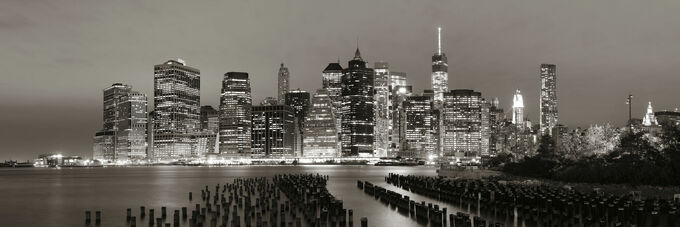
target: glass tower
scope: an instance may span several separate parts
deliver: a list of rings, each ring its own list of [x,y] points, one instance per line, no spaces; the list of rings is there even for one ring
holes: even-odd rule
[[[200,106],[200,70],[188,66],[182,59],[165,61],[167,62],[154,66],[154,106],[155,112],[153,122],[153,159],[157,160],[177,160],[187,158],[191,156],[192,143],[191,134],[198,132],[200,128],[199,112]]]
[[[552,134],[552,128],[556,126],[558,121],[558,115],[557,104],[558,104],[556,88],[556,65],[552,64],[541,64],[540,69],[541,86],[540,101],[540,132],[543,134]]]
[[[220,114],[219,133],[219,150],[222,155],[230,156],[241,155],[249,155],[251,152],[251,126],[252,114],[251,116],[252,107],[251,88],[248,74],[244,72],[227,72],[224,76],[219,109]]]
[[[374,156],[374,112],[374,78],[373,69],[366,67],[366,62],[362,59],[358,47],[354,58],[348,62],[348,67],[342,71],[342,137],[342,152],[343,156]]]

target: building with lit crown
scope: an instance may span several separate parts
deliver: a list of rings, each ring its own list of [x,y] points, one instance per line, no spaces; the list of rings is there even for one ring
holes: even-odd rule
[[[443,94],[448,91],[448,66],[446,54],[442,53],[441,42],[441,28],[438,28],[438,48],[436,53],[432,57],[432,80],[431,78],[432,85],[432,89],[434,92],[434,100],[437,102],[443,102]]]
[[[513,112],[512,119],[512,123],[516,125],[519,128],[524,128],[525,125],[524,120],[524,106],[523,97],[520,91],[521,90],[516,90],[516,92],[513,97],[513,103],[512,108]]]

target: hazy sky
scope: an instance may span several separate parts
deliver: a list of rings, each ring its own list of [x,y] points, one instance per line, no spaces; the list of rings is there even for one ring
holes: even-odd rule
[[[128,84],[149,96],[151,106],[153,98],[153,65],[179,57],[201,71],[202,105],[218,105],[222,75],[229,70],[250,72],[255,103],[268,96],[276,96],[276,72],[282,61],[290,68],[292,88],[314,91],[321,86],[321,72],[328,62],[342,61],[343,67],[353,55],[358,37],[363,58],[371,65],[380,60],[389,62],[391,70],[408,72],[408,81],[418,93],[430,86],[430,57],[436,50],[436,26],[443,27],[443,50],[449,59],[449,89],[467,88],[479,91],[487,98],[499,97],[508,114],[514,89],[522,89],[528,116],[536,123],[538,118],[539,66],[543,62],[557,64],[559,120],[571,127],[607,122],[622,125],[627,118],[626,94],[635,94],[634,117],[642,117],[648,101],[652,101],[656,110],[680,108],[678,99],[680,80],[680,1],[601,0],[451,1],[360,1],[252,1],[167,1],[137,1],[1,0],[0,6],[0,159],[35,159],[39,153],[57,152],[92,157],[92,135],[102,127],[102,89],[116,82]]]

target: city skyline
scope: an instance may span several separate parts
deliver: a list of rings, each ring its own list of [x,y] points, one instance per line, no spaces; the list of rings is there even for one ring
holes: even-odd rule
[[[92,52],[76,48],[58,55],[51,53],[68,45],[58,48],[47,47],[45,56],[36,57],[28,53],[35,50],[27,46],[39,38],[32,37],[25,41],[11,41],[22,35],[32,34],[31,27],[54,23],[67,23],[63,20],[41,23],[8,13],[10,19],[0,25],[10,35],[1,47],[8,49],[2,57],[0,65],[10,75],[0,89],[2,97],[21,97],[2,100],[4,129],[2,137],[8,141],[0,154],[5,159],[30,159],[42,153],[59,152],[90,156],[92,133],[101,128],[101,92],[103,88],[117,82],[130,85],[149,98],[148,106],[153,107],[153,66],[168,59],[182,58],[201,71],[201,105],[219,106],[219,89],[224,72],[245,71],[252,75],[253,103],[257,103],[265,97],[277,95],[275,77],[280,61],[286,62],[291,72],[291,87],[314,92],[321,85],[321,72],[328,62],[349,60],[356,36],[360,36],[361,52],[370,65],[378,61],[390,62],[390,70],[406,72],[415,94],[429,88],[430,57],[436,48],[436,39],[433,32],[440,25],[443,29],[442,42],[446,49],[449,67],[449,89],[471,89],[481,92],[485,98],[499,97],[502,109],[511,110],[513,91],[521,90],[525,100],[525,116],[537,124],[539,115],[537,65],[544,63],[557,64],[560,68],[558,83],[560,122],[572,127],[611,122],[621,126],[627,118],[625,96],[629,93],[634,94],[633,118],[643,118],[648,101],[653,102],[655,110],[672,110],[678,106],[674,89],[665,84],[679,84],[671,63],[641,61],[631,65],[625,60],[633,60],[639,57],[621,57],[613,44],[583,36],[582,42],[594,42],[595,50],[580,49],[585,54],[578,54],[568,51],[569,45],[584,45],[562,40],[550,43],[550,36],[563,33],[554,31],[534,37],[538,43],[535,49],[544,51],[531,51],[524,45],[529,53],[507,46],[511,41],[486,35],[466,26],[469,22],[453,22],[444,16],[397,27],[399,23],[395,21],[389,29],[405,32],[408,38],[393,38],[375,30],[379,25],[363,25],[358,29],[334,33],[330,40],[300,44],[293,39],[297,35],[288,34],[291,45],[302,49],[271,48],[259,49],[253,53],[246,50],[267,42],[254,39],[252,46],[243,40],[237,41],[232,45],[246,45],[246,49],[223,55],[191,49],[200,45],[195,41],[209,39],[209,44],[220,44],[221,49],[231,49],[211,35],[205,35],[171,51],[159,50],[157,45],[150,45],[149,49],[127,43],[143,52],[131,51],[117,39],[112,43],[124,47],[112,57],[98,58],[100,49],[94,48]],[[648,39],[647,48],[651,51],[669,51],[664,58],[678,60],[678,48],[651,43]],[[53,37],[57,42],[86,41],[100,36],[86,38],[58,33]],[[466,40],[481,35],[483,41],[496,41],[501,48],[478,49],[481,43]],[[593,55],[608,59],[617,56],[617,63],[591,61],[574,59],[587,55]],[[42,129],[57,129],[65,132],[50,138],[34,133]],[[96,33],[94,28],[77,24],[66,27],[81,32]],[[25,12],[34,12],[37,8],[19,3],[7,3]],[[662,58],[660,53],[647,53],[643,51],[639,60]],[[675,37],[676,33],[656,29],[658,38]],[[43,105],[49,116],[36,115],[36,107]],[[82,12],[57,8],[57,12],[67,11],[83,17]],[[98,41],[86,43],[84,49],[102,43]],[[246,54],[245,58],[234,61],[228,55],[239,56]],[[112,71],[105,65],[126,65]],[[555,22],[566,23],[567,19],[548,18]],[[35,79],[42,79],[46,83],[28,84]],[[30,143],[24,138],[38,138],[38,143]],[[525,22],[523,28],[542,25]],[[666,21],[672,14],[651,21]],[[614,41],[618,38],[631,42],[628,37],[612,36]],[[555,50],[556,46],[543,44],[563,45],[563,51]],[[122,40],[135,40],[136,35],[126,36]],[[487,21],[484,25],[505,27]],[[368,13],[359,13],[359,17],[367,19]],[[29,125],[18,125],[27,120],[33,120]],[[574,10],[590,16],[596,12],[586,12]],[[324,44],[335,46],[329,49],[318,45]],[[433,9],[431,1],[424,8]],[[600,19],[600,23],[607,25],[608,20]],[[557,23],[554,29],[565,28]],[[464,47],[469,44],[477,44],[468,49]],[[141,27],[133,27],[133,31],[140,31]],[[304,58],[319,58],[313,62]],[[34,61],[34,65],[19,67]],[[594,28],[583,24],[577,27]],[[48,14],[53,17],[65,19],[54,14]],[[511,56],[515,54],[520,55],[519,59]],[[637,30],[645,30],[640,24]],[[247,32],[253,28],[241,28]],[[14,47],[7,43],[18,43]],[[138,54],[150,50],[149,54]],[[22,82],[21,77],[30,79]],[[608,90],[597,89],[606,86]]]

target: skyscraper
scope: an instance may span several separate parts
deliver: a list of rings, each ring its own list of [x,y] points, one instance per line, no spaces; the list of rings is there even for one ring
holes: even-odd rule
[[[434,100],[437,102],[442,102],[444,98],[443,99],[443,95],[448,89],[448,67],[446,54],[442,53],[441,42],[441,28],[438,28],[438,48],[436,53],[432,57],[432,89],[434,92]]]
[[[402,157],[419,158],[425,158],[435,154],[435,147],[436,143],[434,121],[432,100],[434,96],[428,95],[422,95],[420,96],[413,96],[407,97],[403,104],[405,116],[405,133],[406,138],[404,150],[401,154]]]
[[[504,110],[499,106],[499,102],[498,98],[494,98],[489,109],[489,125],[490,129],[489,142],[489,152],[492,156],[498,153],[501,142],[501,132],[503,125],[505,122],[504,114]]]
[[[328,90],[329,96],[332,100],[339,100],[342,92],[342,81],[341,79],[343,74],[343,70],[342,66],[338,63],[329,63],[322,73],[322,88]]]
[[[200,70],[188,66],[182,59],[165,61],[167,62],[154,66],[154,106],[155,112],[153,122],[153,159],[158,160],[176,160],[190,157],[192,146],[191,134],[199,131],[200,125],[199,115],[200,101]]]
[[[285,96],[285,104],[293,108],[295,116],[296,127],[294,144],[296,155],[303,155],[303,148],[302,143],[304,139],[304,133],[305,121],[308,111],[310,103],[310,96],[309,92],[303,91],[298,89],[288,92]]]
[[[557,103],[558,105],[556,86],[556,65],[552,64],[541,64],[540,71],[541,84],[540,103],[540,130],[541,134],[552,134],[552,128],[556,126],[558,122],[558,114]]]
[[[519,128],[524,128],[525,125],[524,120],[524,106],[523,97],[520,91],[521,90],[516,90],[516,92],[513,97],[513,114],[512,123],[516,125]]]
[[[275,105],[271,106],[258,106],[252,107],[252,133],[251,137],[252,145],[252,156],[264,156],[268,157],[275,156],[294,156],[294,149],[295,131],[296,129],[294,111],[292,107],[285,105]]]
[[[119,98],[118,105],[118,118],[116,122],[116,157],[120,160],[126,159],[133,161],[138,161],[147,158],[147,123],[148,117],[147,108],[148,102],[147,97],[145,94],[135,91],[131,91],[126,95]]]
[[[412,95],[412,86],[397,86],[393,88],[392,95],[392,100],[393,106],[392,111],[393,119],[392,117],[393,123],[392,138],[390,148],[390,153],[388,156],[392,157],[401,156],[399,155],[407,156],[405,148],[409,147],[406,144],[406,113],[404,107],[404,103],[407,98]]]
[[[220,103],[219,146],[220,154],[227,156],[244,155],[250,155],[251,151],[251,137],[252,103],[250,83],[248,73],[242,72],[229,72],[224,75]]]
[[[284,103],[285,99],[285,94],[289,92],[290,78],[289,71],[287,67],[286,68],[282,62],[281,64],[278,73],[278,102],[280,103]]]
[[[348,67],[342,71],[342,137],[342,152],[343,156],[371,156],[375,155],[373,150],[374,136],[374,90],[373,86],[374,82],[373,73],[373,69],[366,67],[366,62],[361,58],[359,49],[357,48],[354,58],[348,62]]]
[[[456,89],[444,94],[444,99],[442,111],[442,141],[441,145],[445,156],[479,156],[481,152],[482,110],[482,102],[481,93],[472,90],[460,89]]]
[[[93,157],[98,160],[115,162],[133,160],[131,161],[140,160],[146,158],[148,146],[147,141],[147,124],[148,120],[147,113],[147,99],[146,95],[132,90],[131,86],[116,83],[103,90],[103,129],[97,132],[94,137]]]
[[[311,104],[305,123],[304,134],[305,135],[303,144],[305,157],[338,157],[340,148],[332,101],[327,90],[325,89],[319,89],[316,94],[312,97]]]
[[[330,98],[333,105],[333,116],[335,116],[335,126],[337,127],[338,137],[342,136],[341,135],[342,129],[342,67],[339,62],[337,63],[328,63],[328,64],[321,74],[322,78],[322,84],[321,88],[328,90],[328,97]]]
[[[388,152],[390,145],[390,131],[392,128],[392,124],[390,106],[391,106],[390,93],[390,77],[389,66],[387,62],[376,62],[374,72],[374,87],[375,93],[374,97],[375,103],[375,108],[374,112],[375,116],[375,135],[374,148],[377,156],[382,157],[388,156]]]

